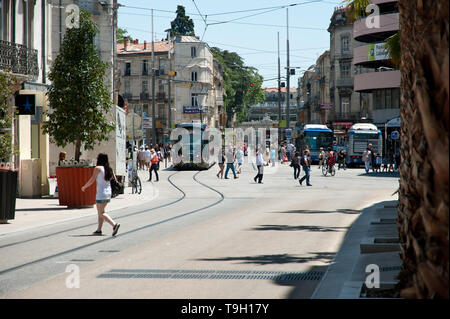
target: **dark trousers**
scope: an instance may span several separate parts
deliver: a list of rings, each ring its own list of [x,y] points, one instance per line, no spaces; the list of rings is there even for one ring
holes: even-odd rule
[[[159,178],[157,170],[158,170],[158,164],[151,164],[151,166],[149,172],[150,173],[149,178],[150,182],[152,179],[152,171],[154,171],[156,176],[156,181],[159,181]]]
[[[263,178],[263,174],[260,173],[260,171],[261,165],[258,165],[257,167],[258,171],[257,175],[254,177],[255,183],[258,179],[258,183],[261,183]]]
[[[231,168],[232,171],[235,179],[236,177],[235,168],[233,163],[227,163],[227,167],[225,171],[225,178],[227,178],[228,173]]]
[[[308,166],[303,166],[303,170],[305,173],[305,174],[300,180],[300,182],[303,182],[306,178],[306,183],[309,184],[310,184],[310,167]]]
[[[295,164],[293,165],[294,171],[294,179],[298,179],[300,174],[300,166],[299,164]]]

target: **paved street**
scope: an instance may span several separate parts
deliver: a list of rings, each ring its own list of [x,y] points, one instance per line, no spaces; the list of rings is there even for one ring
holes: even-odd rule
[[[160,171],[160,182],[146,182],[146,172],[141,172],[149,198],[145,198],[145,193],[140,195],[121,195],[111,201],[119,201],[126,197],[128,202],[113,210],[107,210],[121,225],[118,235],[111,238],[111,227],[105,223],[101,237],[91,235],[97,225],[97,217],[92,208],[89,214],[77,212],[73,218],[57,220],[35,227],[16,228],[13,233],[3,229],[15,225],[0,225],[0,252],[5,258],[0,258],[0,297],[5,298],[278,298],[310,298],[323,275],[338,251],[346,234],[364,208],[378,202],[397,199],[391,195],[398,187],[398,176],[386,173],[366,175],[363,169],[338,170],[335,177],[323,177],[316,165],[312,167],[311,187],[301,186],[293,178],[292,169],[287,165],[275,168],[265,167],[264,184],[253,183],[254,169],[248,164],[238,179],[221,180],[216,177],[217,165],[206,171],[174,171],[169,169]],[[76,273],[72,269],[79,269],[79,288],[67,288]],[[37,211],[30,208],[16,213],[30,215]]]

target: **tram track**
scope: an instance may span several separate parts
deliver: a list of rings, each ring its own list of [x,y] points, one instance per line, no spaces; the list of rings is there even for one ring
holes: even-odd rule
[[[218,194],[220,198],[214,202],[178,215],[177,215],[158,221],[118,234],[115,238],[124,237],[137,232],[169,222],[191,215],[220,204],[225,198],[224,194],[205,183],[198,181],[197,176],[202,172],[200,171],[192,176],[193,180],[200,185]],[[80,250],[94,246],[113,239],[113,237],[109,237],[69,249],[60,252],[11,267],[0,271],[0,276],[26,267],[50,260],[50,259],[63,256]],[[134,216],[164,208],[166,208],[181,202],[187,199],[185,191],[179,186],[174,183],[170,178],[179,173],[180,172],[176,172],[168,176],[168,182],[181,193],[181,197],[168,203],[137,212],[132,213],[115,218],[118,219],[122,219]],[[36,237],[0,246],[0,249],[8,247],[15,246],[45,238],[49,238],[60,234],[78,230],[90,226],[97,224],[86,224],[54,233]]]

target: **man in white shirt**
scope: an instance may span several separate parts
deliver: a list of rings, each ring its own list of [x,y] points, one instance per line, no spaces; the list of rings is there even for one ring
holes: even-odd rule
[[[233,173],[235,179],[239,178],[236,175],[234,164],[235,158],[233,150],[231,147],[228,149],[228,151],[226,154],[227,167],[225,173],[225,179],[228,179],[227,174],[228,176],[228,171],[231,169]]]
[[[257,148],[256,159],[256,164],[258,171],[257,175],[253,178],[256,183],[258,179],[258,183],[262,183],[264,166],[264,158],[262,152],[258,149]]]

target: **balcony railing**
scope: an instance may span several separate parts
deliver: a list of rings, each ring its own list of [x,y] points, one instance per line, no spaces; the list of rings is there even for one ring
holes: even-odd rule
[[[17,74],[25,75],[35,77],[39,76],[38,57],[38,51],[36,50],[27,48],[26,46],[2,40],[0,40],[0,70]]]

